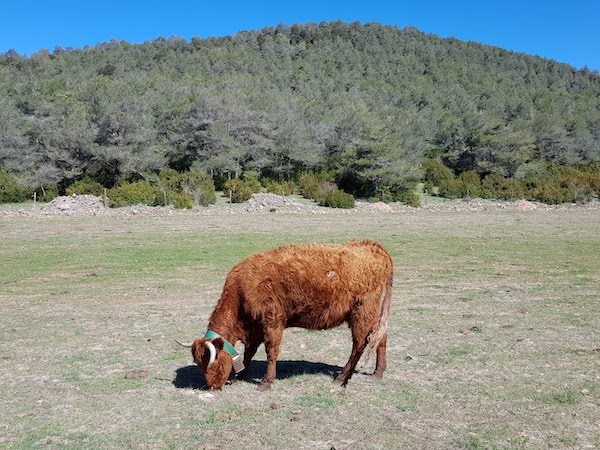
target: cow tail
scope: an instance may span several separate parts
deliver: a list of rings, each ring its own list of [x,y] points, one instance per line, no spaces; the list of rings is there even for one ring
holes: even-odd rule
[[[393,278],[391,274],[385,286],[381,301],[380,314],[379,320],[376,328],[371,332],[367,338],[366,355],[365,365],[370,360],[371,355],[377,348],[380,342],[386,334],[388,325],[392,292]]]

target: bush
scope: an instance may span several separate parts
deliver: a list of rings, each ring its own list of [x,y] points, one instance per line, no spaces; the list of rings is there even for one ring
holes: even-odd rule
[[[205,171],[192,169],[185,172],[178,172],[173,169],[164,169],[159,174],[158,186],[163,193],[171,194],[169,198],[174,198],[172,193],[184,194],[192,199],[193,204],[205,206],[216,202],[216,196],[214,183],[210,177]]]
[[[322,172],[318,173],[306,173],[301,176],[298,182],[298,187],[301,194],[306,198],[315,200],[319,200],[322,198],[324,191],[335,189],[336,187],[334,180],[333,174],[328,172]]]
[[[216,196],[214,184],[208,173],[198,170],[190,170],[190,171],[183,173],[180,185],[183,193],[186,194],[192,198],[194,204],[203,206],[207,206],[216,202]]]
[[[84,179],[77,181],[70,186],[66,190],[66,195],[89,195],[102,196],[104,191],[104,187],[99,183],[89,178],[84,178]]]
[[[561,186],[557,183],[555,183],[551,180],[543,183],[534,189],[533,188],[531,194],[532,198],[541,202],[549,204],[560,204],[574,201],[572,193],[566,188]]]
[[[466,171],[461,173],[458,178],[446,179],[440,181],[439,188],[439,195],[450,198],[469,198],[481,196],[481,180],[479,174],[474,171]]]
[[[45,202],[49,202],[59,196],[59,191],[58,186],[54,185],[52,185],[44,188],[40,188],[41,193],[40,191],[35,198],[39,201]]]
[[[181,183],[183,179],[183,174],[174,169],[168,168],[160,171],[158,175],[158,185],[162,191],[166,191],[181,192]]]
[[[241,203],[251,198],[252,194],[259,192],[261,191],[260,183],[254,180],[250,181],[246,181],[236,178],[226,182],[224,186],[224,191],[227,196],[231,193],[231,199],[232,203]]]
[[[550,167],[545,177],[541,179],[532,179],[528,180],[529,196],[544,203],[555,204],[559,204],[569,202],[583,202],[591,200],[594,196],[598,196],[600,183],[600,173],[597,172],[592,165],[582,168],[578,168],[554,165]]]
[[[462,196],[462,186],[460,182],[456,179],[447,179],[449,180],[444,180],[440,182],[438,191],[439,195],[444,197],[451,198],[458,198]]]
[[[30,191],[26,188],[20,185],[15,177],[12,176],[9,172],[4,169],[0,169],[0,203],[12,203],[23,202],[29,199],[30,195]]]
[[[336,208],[345,208],[349,209],[354,208],[355,204],[355,200],[353,196],[338,189],[332,189],[324,192],[319,200],[319,205],[322,206]]]
[[[172,192],[167,193],[167,197],[169,198],[173,205],[177,209],[191,209],[194,204],[194,199],[189,195],[182,193],[176,192],[170,191]]]
[[[399,200],[405,204],[414,208],[418,208],[422,206],[422,199],[420,194],[414,190],[410,189],[411,190],[407,190],[400,195],[399,196]]]
[[[119,207],[140,204],[154,206],[160,201],[162,201],[162,194],[147,181],[139,181],[132,183],[125,183],[109,190],[108,195],[111,207]]]
[[[596,173],[583,171],[579,169],[571,167],[559,167],[555,176],[560,184],[561,187],[567,189],[571,193],[572,199],[569,201],[580,202],[590,201],[595,194],[597,195],[598,179],[598,174]]]
[[[480,175],[476,171],[470,170],[461,173],[458,178],[461,188],[463,197],[472,198],[481,196],[481,182]]]
[[[295,191],[296,187],[295,183],[291,181],[285,182],[279,182],[271,180],[266,182],[265,187],[266,191],[277,195],[286,196],[292,195]]]
[[[511,200],[522,199],[526,197],[526,190],[524,182],[520,180],[512,178],[506,178],[499,175],[488,175],[483,180],[481,184],[481,195],[483,198],[487,198],[507,200]]]
[[[425,188],[429,193],[435,194],[438,190],[436,188],[446,181],[454,179],[454,175],[451,169],[450,169],[440,162],[435,159],[428,159],[422,164],[421,168],[424,174]]]

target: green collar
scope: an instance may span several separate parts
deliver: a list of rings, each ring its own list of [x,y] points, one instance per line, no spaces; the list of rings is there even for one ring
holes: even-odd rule
[[[212,339],[221,338],[224,342],[224,347],[232,356],[236,356],[238,354],[235,348],[231,343],[214,331],[208,330],[205,335],[204,337],[207,339]]]

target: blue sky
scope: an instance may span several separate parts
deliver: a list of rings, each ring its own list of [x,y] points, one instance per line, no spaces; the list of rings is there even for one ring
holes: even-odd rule
[[[591,70],[600,70],[600,0],[542,1],[537,0],[473,1],[439,1],[429,0],[391,1],[369,0],[321,1],[305,0],[296,2],[251,0],[242,1],[212,0],[181,1],[128,0],[91,0],[21,1],[5,0],[1,9],[2,17],[0,29],[0,53],[12,49],[28,55],[44,48],[51,51],[56,47],[80,47],[97,44],[114,38],[131,42],[142,42],[161,36],[168,37],[173,35],[189,39],[194,36],[205,37],[229,35],[241,30],[257,29],[282,23],[287,24],[336,20],[370,22],[377,22],[401,27],[412,25],[423,31],[446,37],[452,36],[464,40],[470,40],[553,59],[580,68],[587,65]]]

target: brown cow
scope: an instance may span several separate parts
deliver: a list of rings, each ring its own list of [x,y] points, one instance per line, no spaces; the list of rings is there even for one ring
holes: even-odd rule
[[[353,345],[350,358],[335,381],[345,386],[351,377],[361,356],[367,348],[367,355],[376,349],[376,366],[373,376],[380,379],[386,367],[386,333],[390,306],[393,270],[391,255],[381,245],[369,241],[346,243],[342,245],[291,245],[253,255],[236,265],[227,275],[221,296],[210,318],[206,336],[189,344],[179,344],[191,347],[194,361],[205,375],[209,388],[221,389],[233,369],[246,375],[251,360],[260,344],[264,342],[267,355],[267,368],[258,389],[267,390],[276,378],[276,364],[283,331],[286,327],[299,327],[317,330],[330,329],[347,321],[352,333]],[[241,340],[245,347],[244,361],[232,345]]]

